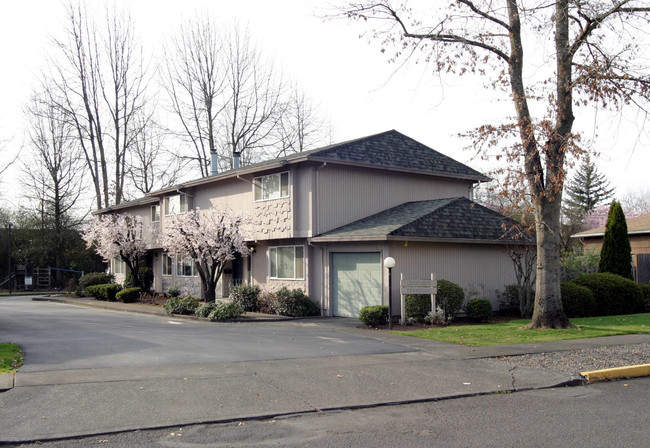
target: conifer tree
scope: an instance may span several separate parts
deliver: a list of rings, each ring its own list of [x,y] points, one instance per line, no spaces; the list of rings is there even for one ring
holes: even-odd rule
[[[614,192],[604,174],[600,173],[597,169],[596,165],[587,156],[573,178],[567,184],[565,189],[567,197],[565,202],[566,206],[564,211],[566,216],[571,220],[581,221],[585,214],[595,209],[596,206],[611,198]]]
[[[599,272],[608,272],[632,279],[631,258],[631,249],[625,215],[619,202],[613,201],[610,208],[604,237],[599,266]]]

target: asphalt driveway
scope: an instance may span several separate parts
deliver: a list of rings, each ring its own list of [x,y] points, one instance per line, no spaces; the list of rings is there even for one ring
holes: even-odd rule
[[[313,319],[278,322],[224,323],[201,322],[86,308],[47,302],[34,302],[28,297],[0,298],[0,340],[19,344],[26,356],[21,372],[32,372],[74,369],[87,369],[128,366],[176,365],[202,363],[273,360],[333,356],[400,353],[413,351],[406,347],[338,331],[336,322],[331,319]]]

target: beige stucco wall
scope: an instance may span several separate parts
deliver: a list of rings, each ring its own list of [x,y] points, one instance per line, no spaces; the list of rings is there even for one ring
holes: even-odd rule
[[[328,165],[319,170],[318,177],[316,228],[311,230],[316,235],[409,201],[426,200],[453,197],[469,197],[472,182],[403,173],[394,173],[377,170]]]

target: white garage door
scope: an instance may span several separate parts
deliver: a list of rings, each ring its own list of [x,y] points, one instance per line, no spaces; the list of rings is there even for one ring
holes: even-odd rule
[[[334,253],[332,261],[333,274],[332,297],[332,308],[334,316],[358,317],[361,308],[372,305],[381,305],[381,265],[379,252],[368,252],[366,253]]]

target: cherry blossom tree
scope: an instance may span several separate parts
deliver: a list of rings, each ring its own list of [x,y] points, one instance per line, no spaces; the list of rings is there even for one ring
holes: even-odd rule
[[[236,214],[212,207],[204,210],[196,209],[181,215],[175,215],[167,224],[163,234],[162,247],[172,256],[190,257],[194,262],[200,277],[203,297],[207,302],[214,302],[216,298],[216,285],[221,276],[228,261],[234,260],[238,253],[246,257],[249,253],[242,232],[243,226],[250,224],[250,220],[243,214]]]
[[[88,248],[94,246],[97,253],[109,264],[111,260],[119,258],[124,261],[130,272],[135,285],[140,287],[139,269],[142,256],[146,253],[148,242],[143,235],[142,217],[125,214],[108,214],[95,217],[85,226],[82,236]]]

